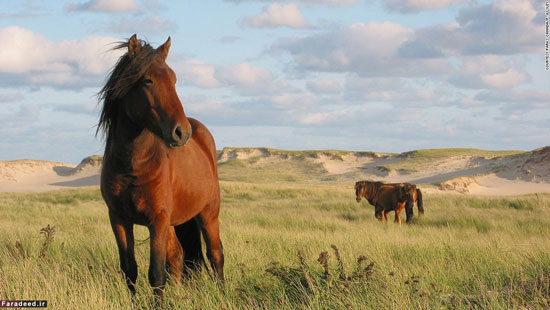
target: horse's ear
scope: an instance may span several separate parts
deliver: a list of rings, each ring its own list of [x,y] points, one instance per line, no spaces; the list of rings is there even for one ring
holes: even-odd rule
[[[129,39],[128,46],[128,54],[130,57],[134,57],[136,54],[140,52],[142,47],[140,42],[138,40],[136,34],[135,34]]]
[[[164,58],[165,59],[166,59],[169,52],[169,51],[171,44],[171,39],[169,36],[167,40],[163,45],[161,45],[158,49],[162,54]]]

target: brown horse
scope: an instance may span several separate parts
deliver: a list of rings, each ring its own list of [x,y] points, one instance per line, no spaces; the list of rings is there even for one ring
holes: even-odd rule
[[[411,220],[413,216],[413,205],[416,201],[420,215],[424,213],[423,207],[422,194],[420,190],[414,184],[406,183],[397,183],[385,184],[379,181],[359,181],[355,183],[356,199],[359,203],[362,197],[367,199],[371,205],[375,206],[375,216],[381,220],[387,220],[387,212],[392,211],[396,211],[396,221],[400,223],[400,216],[397,214],[401,212],[405,201],[404,207],[406,208],[407,222]],[[384,198],[380,200],[381,193]],[[377,201],[380,201],[379,205],[377,207]],[[390,190],[391,186],[396,189]]]
[[[176,77],[174,71],[165,63],[171,43],[170,38],[156,50],[133,35],[128,42],[121,43],[114,49],[127,49],[126,53],[118,60],[99,96],[103,104],[97,130],[104,132],[106,143],[101,178],[101,193],[108,207],[110,221],[118,247],[121,267],[129,289],[134,296],[136,290],[135,285],[138,273],[134,252],[133,224],[147,226],[150,233],[150,256],[149,281],[157,298],[162,296],[167,277],[167,268],[178,284],[181,277],[184,261],[193,268],[203,262],[200,236],[201,230],[206,244],[208,257],[217,278],[223,282],[223,252],[219,229],[220,190],[216,162],[216,150],[213,137],[202,123],[186,116],[175,89]]]

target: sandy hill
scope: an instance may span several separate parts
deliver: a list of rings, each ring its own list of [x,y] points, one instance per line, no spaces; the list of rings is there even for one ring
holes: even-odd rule
[[[73,187],[92,186],[99,185],[99,177],[102,159],[101,154],[84,158],[79,165],[39,160],[28,160],[0,161],[0,192],[39,191],[57,189],[67,187]]]
[[[308,151],[294,151],[265,148],[225,148],[218,152],[219,173],[221,181],[235,181],[259,183],[284,182],[350,182],[361,179],[381,180],[387,182],[409,182],[423,185],[429,191],[444,191],[460,193],[499,195],[506,194],[511,195],[538,192],[550,192],[550,145],[529,152],[521,151],[491,151],[475,149],[424,149],[399,154],[332,150]],[[98,185],[102,156],[96,155],[85,158],[79,165],[32,160],[0,161],[0,191],[14,191],[47,190],[58,188]]]

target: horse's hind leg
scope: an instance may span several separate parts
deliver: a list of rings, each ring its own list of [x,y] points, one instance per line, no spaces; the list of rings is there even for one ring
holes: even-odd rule
[[[170,231],[168,243],[167,254],[167,267],[169,271],[175,284],[179,285],[181,281],[181,277],[183,268],[183,251],[174,229],[174,227],[170,227]]]
[[[123,220],[112,212],[109,212],[109,216],[111,224],[116,240],[119,252],[120,264],[121,269],[125,277],[127,285],[133,296],[136,292],[135,284],[137,279],[138,273],[136,259],[135,261],[134,247],[133,224]]]
[[[175,228],[175,232],[183,249],[184,259],[184,267],[183,272],[184,276],[190,276],[191,272],[200,270],[204,263],[204,259],[202,251],[201,234],[201,220],[199,215],[189,221],[174,227]]]
[[[224,281],[223,264],[224,266],[223,246],[220,237],[218,216],[219,208],[213,210],[208,207],[201,212],[203,234],[207,249],[207,256],[214,271],[214,274],[216,278],[223,282]]]
[[[413,202],[409,201],[408,200],[405,206],[406,216],[406,222],[409,223],[413,217],[414,216],[413,207]]]

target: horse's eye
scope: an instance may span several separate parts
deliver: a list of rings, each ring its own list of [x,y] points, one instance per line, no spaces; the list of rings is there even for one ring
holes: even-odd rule
[[[149,78],[143,78],[143,84],[147,86],[148,86],[153,84],[153,80]]]

